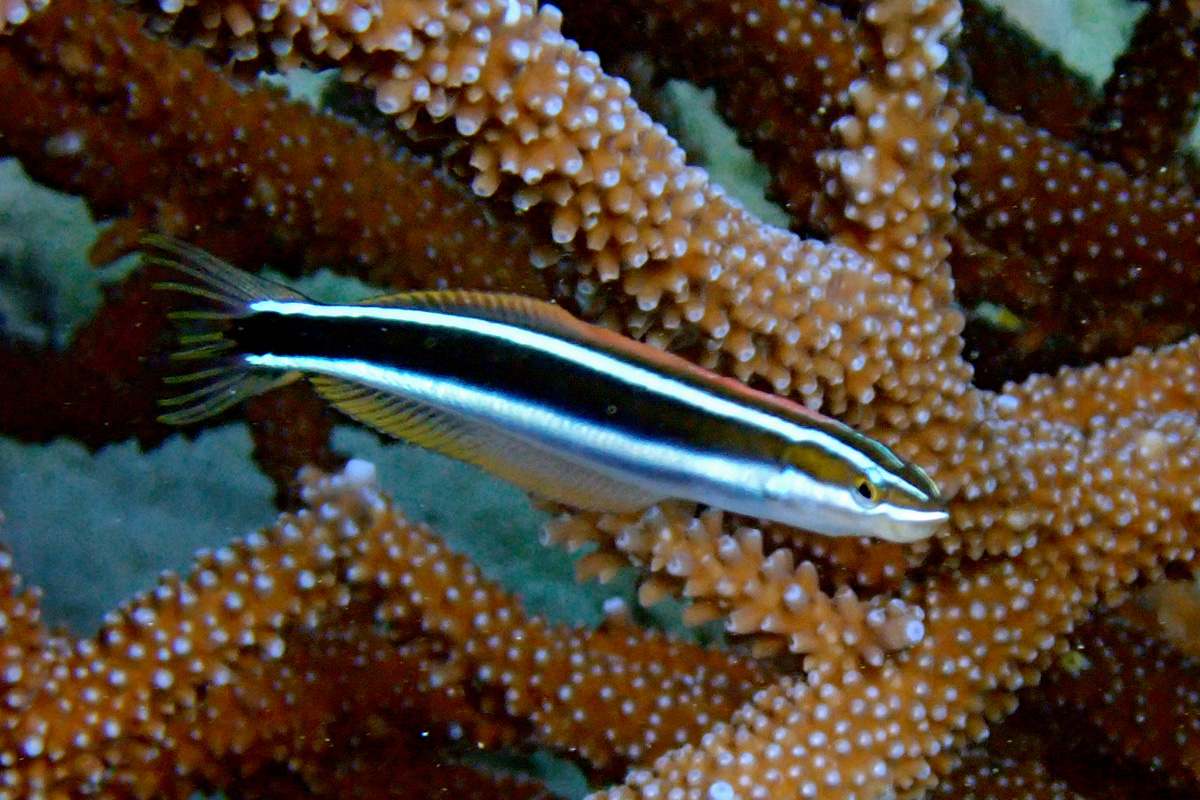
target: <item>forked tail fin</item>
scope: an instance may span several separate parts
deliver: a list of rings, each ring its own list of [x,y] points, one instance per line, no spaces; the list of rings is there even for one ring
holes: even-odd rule
[[[158,289],[181,292],[198,299],[192,308],[171,312],[169,316],[179,329],[179,349],[170,356],[174,361],[193,362],[196,369],[167,377],[164,382],[171,385],[197,384],[194,390],[159,400],[162,407],[173,409],[158,417],[159,421],[174,425],[187,425],[213,416],[250,397],[300,378],[300,373],[265,372],[246,365],[236,342],[229,335],[238,320],[253,315],[252,304],[265,299],[305,301],[303,296],[286,287],[241,271],[197,247],[166,235],[150,234],[141,239],[145,262],[164,266],[180,274],[182,279],[155,284]]]

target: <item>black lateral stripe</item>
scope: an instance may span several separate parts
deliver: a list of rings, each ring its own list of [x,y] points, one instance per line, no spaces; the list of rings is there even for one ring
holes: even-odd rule
[[[245,353],[357,360],[495,391],[507,396],[559,410],[571,417],[610,427],[643,439],[649,432],[656,439],[683,447],[710,440],[712,433],[709,416],[676,397],[657,394],[604,372],[586,367],[558,354],[542,352],[503,338],[455,328],[433,328],[422,324],[392,320],[317,317],[261,311],[238,321],[230,335]],[[765,448],[783,447],[749,426],[722,426],[720,447],[730,453],[745,452],[748,456],[763,457]],[[702,382],[691,374],[673,377],[711,394],[742,402],[717,382]],[[600,349],[626,363],[634,363],[629,356],[608,348]]]

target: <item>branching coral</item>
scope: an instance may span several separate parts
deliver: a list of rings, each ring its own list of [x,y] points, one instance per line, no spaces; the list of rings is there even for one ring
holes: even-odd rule
[[[72,641],[48,634],[37,620],[37,596],[20,592],[5,555],[4,730],[11,756],[0,778],[9,795],[63,797],[98,791],[111,797],[187,796],[201,785],[264,790],[271,782],[299,781],[313,794],[334,796],[347,785],[380,783],[392,758],[417,758],[430,742],[465,739],[481,747],[528,740],[572,747],[599,767],[617,754],[634,757],[697,734],[697,708],[719,719],[733,710],[764,677],[755,666],[616,625],[609,631],[559,631],[526,614],[460,556],[453,555],[425,529],[408,523],[379,495],[371,465],[353,460],[339,476],[304,475],[306,510],[282,518],[270,529],[200,556],[187,579],[170,576],[111,615],[95,638]],[[560,713],[577,702],[612,711],[607,724]],[[419,797],[419,786],[403,790]]]
[[[33,787],[60,769],[64,796],[104,785],[184,792],[195,780],[239,791],[236,778],[271,765],[288,773],[291,790],[322,794],[347,774],[376,790],[365,755],[310,752],[293,737],[335,724],[321,703],[277,724],[256,713],[209,755],[184,746],[197,720],[223,728],[225,686],[329,680],[282,631],[293,624],[310,632],[328,608],[337,662],[414,657],[420,674],[431,647],[445,664],[424,683],[439,699],[411,713],[457,724],[489,745],[531,740],[573,752],[596,768],[633,767],[608,797],[878,797],[919,794],[943,778],[1066,650],[1066,635],[1099,605],[1120,603],[1135,582],[1194,567],[1200,492],[1197,339],[989,391],[972,386],[954,280],[986,275],[983,265],[1035,263],[1055,277],[1070,269],[1101,304],[1134,292],[1144,302],[1188,270],[1196,225],[1191,193],[1130,175],[1006,116],[937,77],[959,15],[956,2],[868,3],[853,23],[822,4],[615,4],[619,20],[638,13],[665,70],[690,70],[698,82],[719,81],[726,111],[766,160],[780,163],[777,189],[817,241],[765,225],[724,194],[630,98],[628,87],[560,32],[561,13],[515,1],[244,4],[235,0],[140,5],[150,28],[247,66],[330,65],[371,90],[377,109],[444,160],[446,180],[459,179],[521,233],[512,270],[538,267],[529,283],[589,317],[844,418],[927,467],[951,498],[952,525],[930,542],[906,548],[818,540],[806,533],[673,504],[626,517],[564,514],[548,528],[549,538],[594,548],[582,568],[603,575],[627,563],[643,570],[642,600],[685,596],[691,621],[724,617],[734,638],[749,634],[758,653],[791,653],[766,665],[689,649],[685,662],[739,690],[708,697],[688,670],[614,689],[607,676],[664,658],[663,644],[638,633],[623,643],[580,633],[553,654],[595,667],[564,680],[540,650],[515,647],[517,610],[437,611],[436,598],[482,597],[469,570],[428,539],[407,552],[373,521],[386,505],[351,476],[347,496],[309,476],[313,512],[291,523],[316,550],[331,599],[231,623],[246,648],[190,669],[197,642],[163,633],[153,601],[138,600],[93,643],[68,646],[39,629],[14,593],[12,665],[35,686],[59,687],[41,676],[110,676],[89,662],[113,632],[163,662],[120,708],[149,730],[73,761],[50,727],[77,706],[13,707],[7,743],[13,786]],[[375,227],[321,227],[317,190],[344,167],[296,159],[240,157],[236,122],[216,154],[195,128],[206,116],[173,110],[168,64],[122,86],[113,76],[136,67],[132,34],[93,29],[100,7],[61,0],[26,22],[23,4],[5,7],[13,27],[0,49],[44,91],[74,92],[69,120],[42,108],[4,134],[4,146],[72,159],[65,184],[132,206],[132,186],[112,195],[102,148],[114,120],[87,117],[114,104],[146,110],[147,130],[178,135],[189,162],[216,163],[213,196],[239,197],[230,176],[246,164],[249,204],[285,197],[278,257],[294,257],[296,218],[353,240],[392,241]],[[261,574],[273,592],[303,559],[274,552],[292,536],[288,524],[202,564],[190,583],[164,582],[160,601],[172,608],[202,591],[208,574],[234,616]],[[150,189],[133,223],[206,236],[225,219],[170,181]],[[458,280],[452,267],[366,269],[378,283]],[[1105,264],[1132,258],[1146,272],[1114,278]],[[504,616],[501,632],[479,644],[468,633]],[[1175,781],[1196,785],[1186,757],[1171,762]],[[346,725],[371,725],[376,717],[351,703]],[[451,582],[414,593],[401,576]],[[716,37],[724,43],[707,61],[694,48]],[[277,145],[292,134],[258,131],[253,139]],[[393,580],[410,595],[388,606]],[[403,185],[416,195],[432,190],[418,179]],[[1194,734],[1183,731],[1180,749],[1195,751]],[[245,108],[273,102],[248,91]],[[350,198],[342,217],[360,219]]]

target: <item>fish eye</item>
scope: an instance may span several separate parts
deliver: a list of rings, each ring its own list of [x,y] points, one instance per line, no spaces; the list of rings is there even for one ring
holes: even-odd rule
[[[881,493],[879,487],[864,475],[860,475],[855,479],[854,486],[856,500],[865,507],[873,507],[880,501]]]

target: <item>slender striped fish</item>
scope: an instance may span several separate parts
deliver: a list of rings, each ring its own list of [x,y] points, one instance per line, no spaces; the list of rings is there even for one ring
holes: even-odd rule
[[[922,470],[845,425],[797,405],[712,374],[680,358],[578,320],[556,306],[520,296],[457,291],[421,292],[376,298],[356,305],[319,305],[289,289],[242,272],[191,245],[158,235],[146,238],[148,260],[172,267],[187,279],[162,285],[205,298],[208,309],[174,313],[200,330],[182,337],[177,358],[198,360],[199,369],[171,380],[199,388],[163,401],[172,410],[160,419],[179,426],[199,421],[267,389],[304,377],[330,402],[350,416],[394,436],[477,465],[537,495],[581,509],[630,512],[673,497],[831,535],[867,535],[901,543],[930,536],[948,517],[936,485]]]

